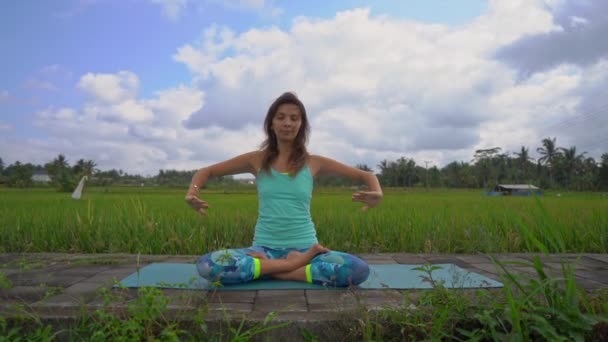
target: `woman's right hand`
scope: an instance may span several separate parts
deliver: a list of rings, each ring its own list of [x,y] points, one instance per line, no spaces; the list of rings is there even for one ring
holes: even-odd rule
[[[209,207],[207,202],[203,200],[202,200],[195,194],[190,194],[190,193],[186,195],[185,200],[192,208],[203,216],[207,215],[206,209],[210,208]]]

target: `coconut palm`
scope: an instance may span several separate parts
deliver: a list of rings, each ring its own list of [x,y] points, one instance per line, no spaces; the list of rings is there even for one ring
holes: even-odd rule
[[[559,156],[559,151],[556,145],[556,138],[550,139],[551,138],[546,138],[542,140],[542,147],[537,148],[537,151],[542,157],[538,159],[538,163],[547,166],[549,174],[550,186],[553,186],[553,174],[552,169],[558,156]]]
[[[584,157],[587,152],[583,152],[577,155],[576,146],[572,146],[569,148],[558,148],[559,151],[561,151],[560,162],[560,169],[563,170],[566,180],[566,186],[569,186],[573,178],[576,173],[581,167],[584,161]]]
[[[514,153],[517,157],[517,163],[519,167],[524,180],[528,181],[529,179],[528,173],[529,167],[529,161],[535,160],[529,156],[529,149],[524,146],[522,146],[520,152],[516,152]]]
[[[98,171],[96,168],[97,164],[92,160],[87,160],[83,165],[83,174],[89,176],[89,177],[93,175],[92,174],[97,172]]]

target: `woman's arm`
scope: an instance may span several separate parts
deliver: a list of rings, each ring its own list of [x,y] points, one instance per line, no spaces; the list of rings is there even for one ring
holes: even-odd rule
[[[317,170],[316,175],[334,175],[343,176],[353,180],[361,182],[367,185],[369,191],[358,191],[353,194],[352,199],[354,201],[365,203],[365,206],[361,209],[365,211],[378,205],[382,199],[383,193],[379,182],[376,176],[371,172],[364,171],[341,163],[332,159],[320,156],[313,155],[311,158],[312,163]]]
[[[208,206],[207,202],[202,200],[198,196],[199,192],[210,178],[245,173],[251,173],[255,175],[257,171],[259,155],[259,151],[253,151],[213,165],[199,169],[193,176],[190,186],[185,198],[186,202],[195,210],[204,215],[206,214],[205,210]]]

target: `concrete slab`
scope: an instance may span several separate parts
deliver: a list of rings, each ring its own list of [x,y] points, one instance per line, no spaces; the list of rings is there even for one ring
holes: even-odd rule
[[[21,303],[35,312],[57,320],[77,317],[83,310],[92,311],[103,308],[106,301],[110,301],[107,308],[118,315],[126,315],[128,306],[139,297],[138,289],[112,288],[114,281],[120,280],[152,262],[193,262],[197,256],[156,256],[121,254],[88,254],[43,253],[39,254],[0,254],[0,261],[6,263],[0,270],[12,283],[12,288],[0,290],[0,312],[10,316],[12,305]],[[295,322],[292,328],[287,328],[284,332],[305,328],[313,331],[322,326],[332,330],[347,317],[355,319],[365,310],[403,309],[404,305],[413,305],[409,297],[414,298],[425,290],[400,291],[391,289],[369,290],[351,288],[338,290],[282,290],[236,291],[205,291],[182,289],[162,289],[163,294],[169,298],[167,317],[180,317],[190,320],[202,310],[206,312],[206,319],[216,319],[220,322],[227,319],[263,320],[271,311],[277,314],[275,322]],[[608,257],[604,254],[562,254],[556,255],[540,256],[545,272],[557,278],[561,277],[561,262],[571,262],[580,259],[574,270],[578,285],[587,290],[608,289]],[[399,263],[404,264],[451,263],[499,281],[501,271],[486,255],[409,254],[393,253],[385,254],[370,253],[359,256],[373,264]],[[511,264],[507,261],[529,262],[535,254],[509,254],[494,254],[498,260],[504,261],[507,269],[524,279],[537,276],[534,268]],[[102,288],[107,289],[105,294],[100,293]]]
[[[258,291],[215,291],[208,293],[208,299],[209,303],[248,303],[253,304]]]

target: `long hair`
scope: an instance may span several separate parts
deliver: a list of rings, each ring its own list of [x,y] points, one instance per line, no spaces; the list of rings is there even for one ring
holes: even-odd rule
[[[303,104],[294,93],[289,92],[285,92],[274,101],[269,108],[264,123],[264,129],[266,138],[261,145],[262,156],[262,169],[266,172],[270,173],[270,168],[273,161],[277,158],[279,153],[278,148],[278,143],[276,135],[271,128],[272,123],[279,107],[284,104],[292,104],[298,106],[301,116],[301,124],[298,132],[293,142],[293,149],[288,161],[289,174],[294,177],[305,164],[308,156],[308,152],[306,148],[310,127],[305,108]]]

